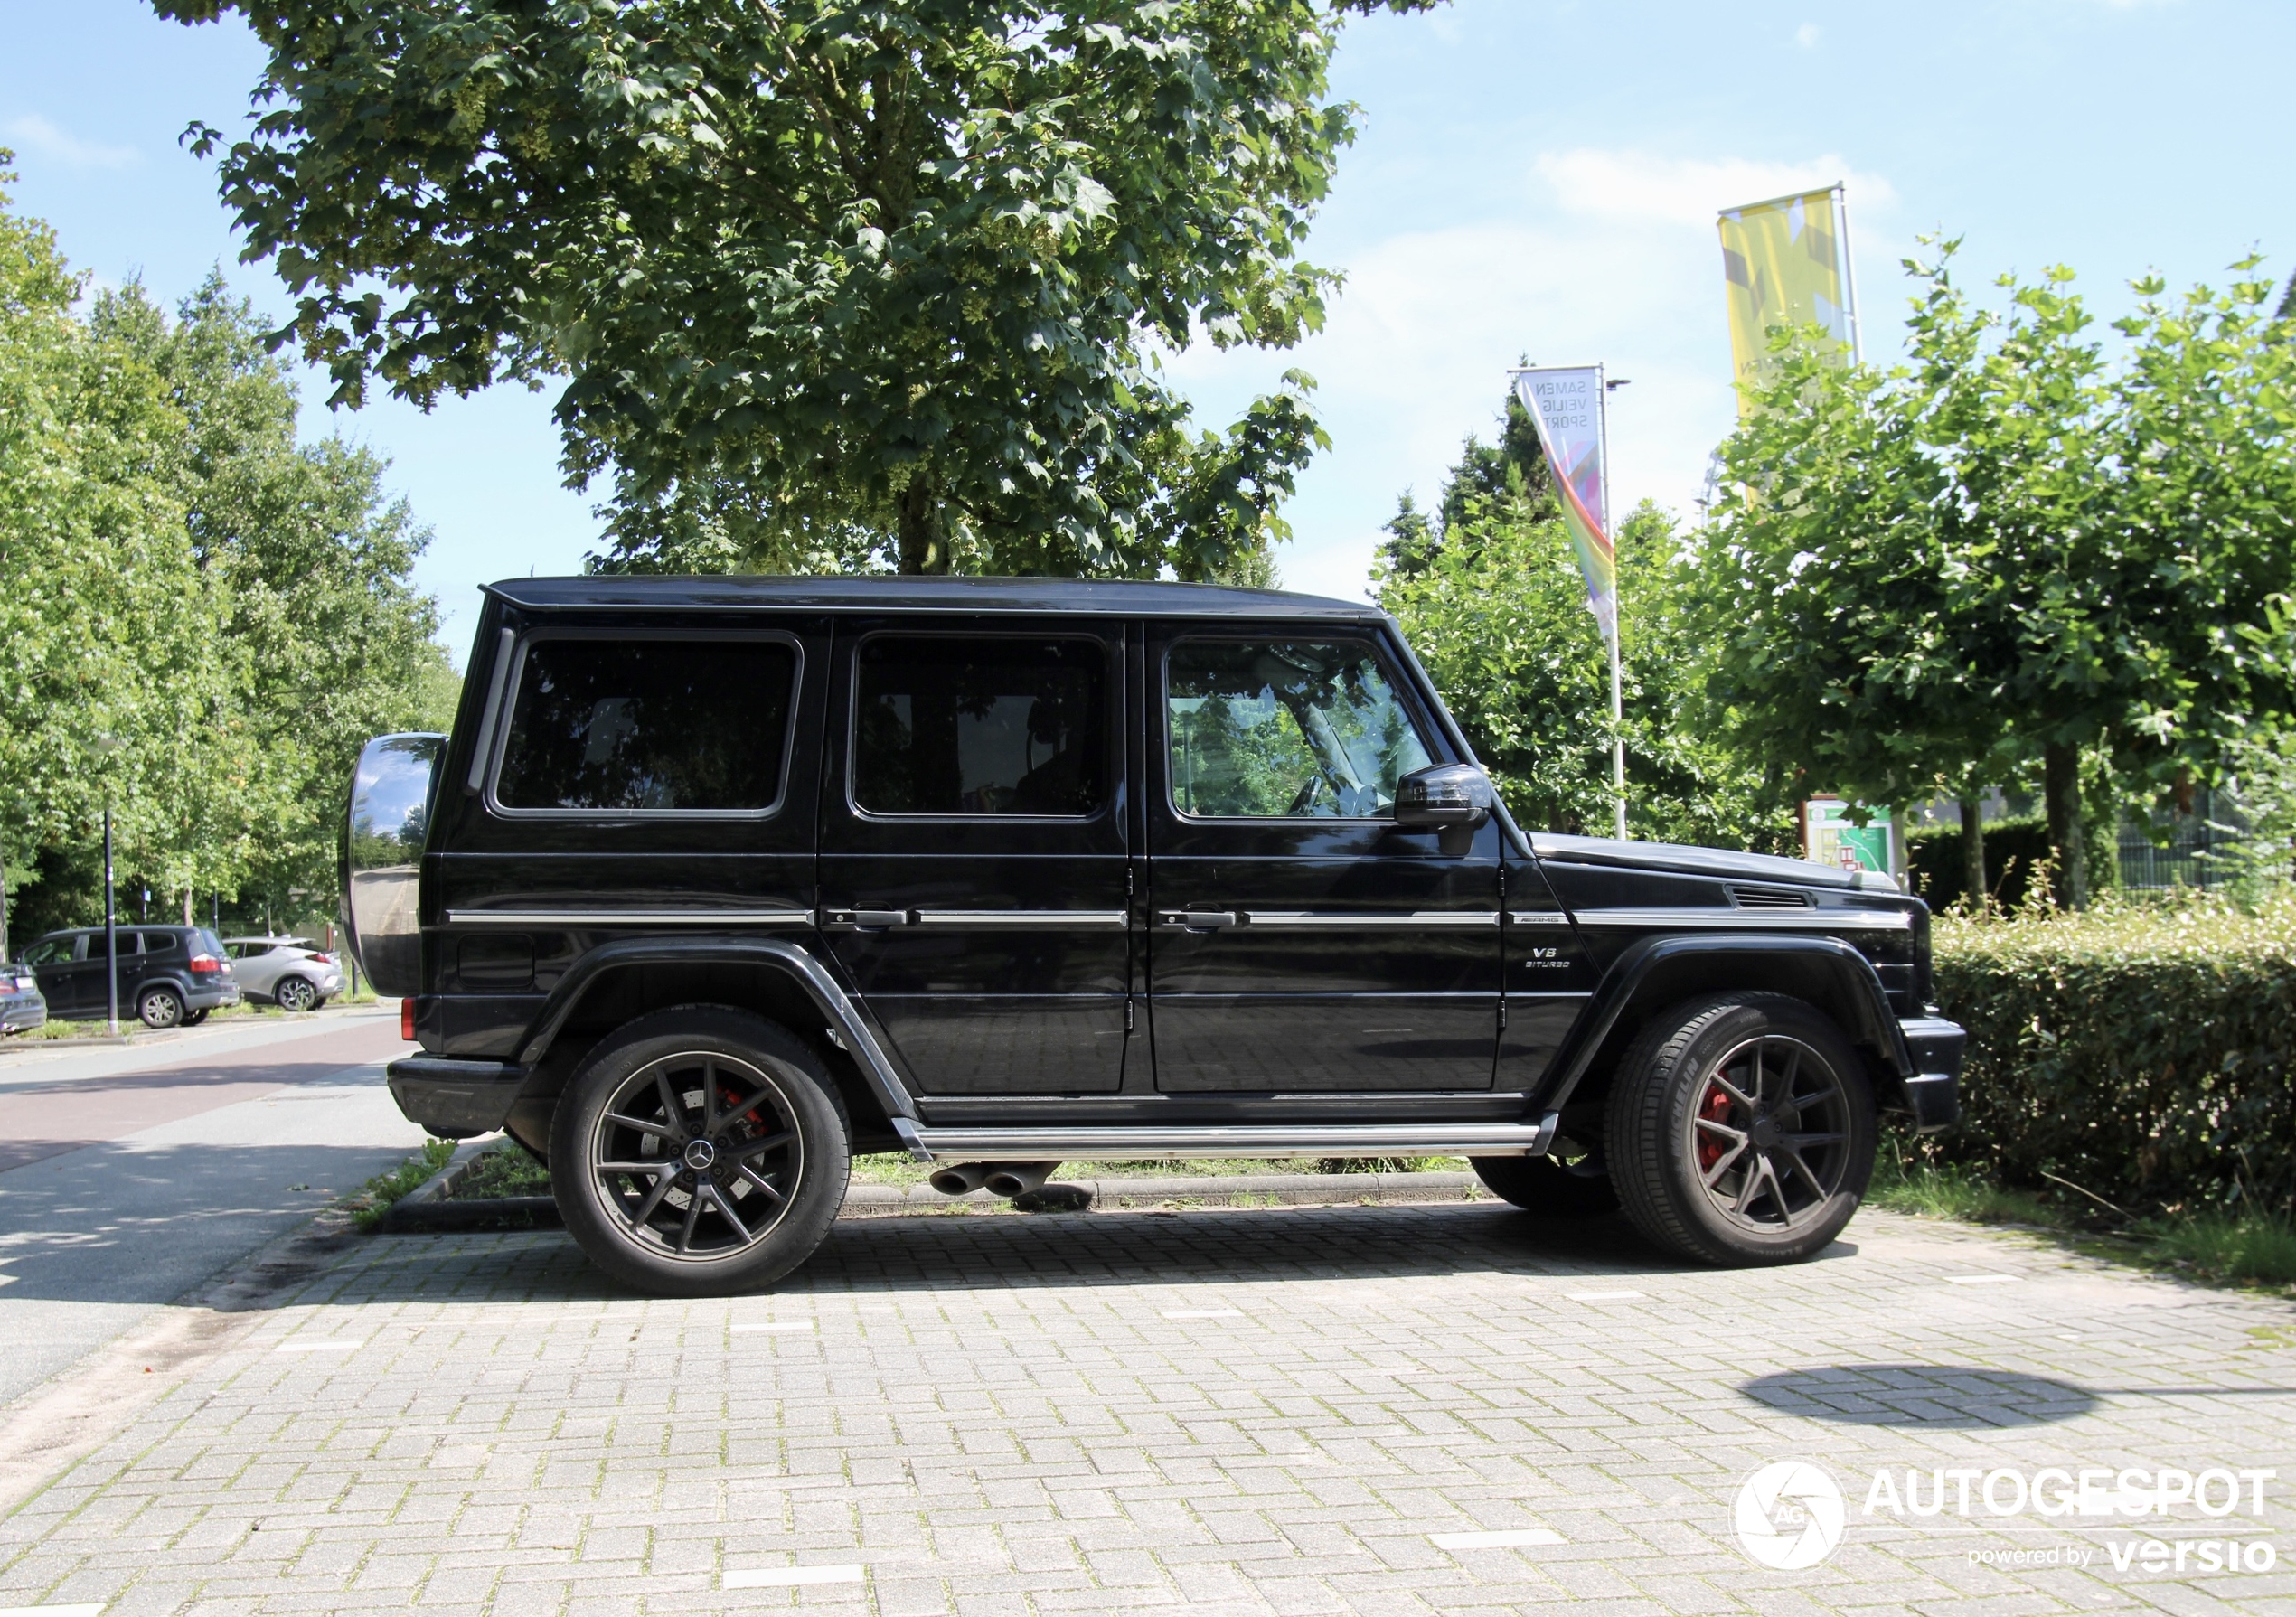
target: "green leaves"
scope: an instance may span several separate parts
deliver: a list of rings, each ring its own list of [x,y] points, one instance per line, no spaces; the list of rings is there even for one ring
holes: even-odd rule
[[[1708,527],[1695,536],[1688,577],[1708,653],[1705,715],[1742,749],[1793,765],[1813,789],[1892,804],[2010,777],[2046,749],[2104,746],[2124,773],[2157,780],[2220,776],[2232,743],[2296,703],[2284,597],[2296,586],[2296,460],[2290,448],[2293,353],[2262,311],[2270,286],[2252,279],[2163,306],[2157,281],[2140,285],[2148,301],[2119,327],[2130,346],[2112,363],[2062,266],[2028,286],[2004,277],[2005,311],[1978,309],[1950,277],[1951,242],[1933,263],[1908,263],[1917,285],[1905,366],[1830,371],[1791,333],[1776,336],[1784,365],[1756,414],[1722,447],[1722,494]]]
[[[1333,277],[1295,262],[1296,245],[1352,130],[1349,109],[1326,103],[1326,67],[1342,12],[1299,0],[1105,0],[1066,9],[971,0],[801,0],[734,8],[709,0],[541,6],[402,0],[353,19],[315,3],[246,0],[237,5],[273,52],[258,98],[270,109],[223,156],[222,186],[257,258],[270,257],[298,298],[291,335],[334,372],[345,404],[378,382],[419,403],[507,379],[565,378],[557,409],[571,481],[614,472],[618,498],[648,506],[688,484],[735,489],[786,533],[855,523],[897,533],[902,566],[1137,571],[1169,492],[1149,481],[1185,410],[1153,381],[1143,356],[1196,338],[1284,347],[1317,324]],[[163,15],[206,13],[157,0]]]

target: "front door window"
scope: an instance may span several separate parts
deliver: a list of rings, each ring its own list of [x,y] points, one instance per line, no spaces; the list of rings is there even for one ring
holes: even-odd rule
[[[1176,645],[1170,659],[1168,706],[1173,806],[1192,817],[1391,819],[1397,781],[1432,761],[1410,716],[1369,646],[1358,643],[1195,641]]]

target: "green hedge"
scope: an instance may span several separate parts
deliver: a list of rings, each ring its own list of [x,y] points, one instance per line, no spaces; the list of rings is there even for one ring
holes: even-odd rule
[[[2296,1049],[2296,900],[2282,899],[2253,913],[2194,899],[2174,909],[2113,907],[2084,916],[1972,921],[1941,917],[1934,928],[1937,1000],[1971,1035],[1961,1086],[1964,1121],[1935,1145],[1944,1159],[1971,1164],[2010,1184],[2044,1188],[2052,1175],[2133,1212],[2254,1203],[2284,1210],[2296,1205],[2296,1106],[2291,1106],[2291,1049]]]
[[[2048,861],[2049,852],[2046,823],[2040,816],[2006,818],[1986,823],[1984,849],[1988,889],[1998,902],[2012,909],[2023,905],[2034,871]],[[1912,828],[1906,836],[1906,858],[1913,890],[1936,910],[1943,910],[1963,897],[1964,887],[1959,825],[1941,824]]]

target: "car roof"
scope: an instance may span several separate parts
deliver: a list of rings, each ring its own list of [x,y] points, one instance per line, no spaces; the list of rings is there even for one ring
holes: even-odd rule
[[[223,937],[220,941],[227,945],[260,943],[273,945],[291,945],[308,947],[313,946],[313,940],[306,937],[293,935],[250,935]]]
[[[513,606],[541,611],[577,609],[654,609],[856,611],[906,611],[940,613],[1037,612],[1082,615],[1337,619],[1377,623],[1387,614],[1372,604],[1286,592],[1171,582],[1018,578],[896,577],[614,576],[508,578],[485,587],[487,593]]]

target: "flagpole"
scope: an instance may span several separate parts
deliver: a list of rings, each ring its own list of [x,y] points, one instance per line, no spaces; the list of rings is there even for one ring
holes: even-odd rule
[[[1853,363],[1862,363],[1862,336],[1857,294],[1853,259],[1851,255],[1846,189],[1846,183],[1838,183],[1832,191],[1839,214],[1839,230],[1844,281],[1848,295]]]
[[[1623,590],[1614,585],[1611,634],[1607,636],[1610,669],[1615,828],[1615,836],[1623,841],[1628,838],[1623,719],[1623,686],[1620,618]],[[1602,462],[1603,531],[1611,537],[1615,557],[1617,532],[1611,495],[1607,424],[1608,387],[1604,366],[1598,364],[1596,390]],[[1614,561],[1614,578],[1618,577]]]

